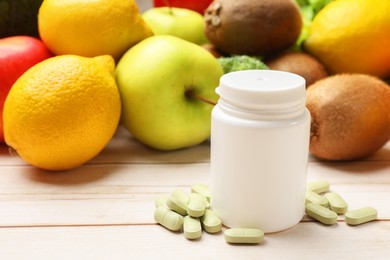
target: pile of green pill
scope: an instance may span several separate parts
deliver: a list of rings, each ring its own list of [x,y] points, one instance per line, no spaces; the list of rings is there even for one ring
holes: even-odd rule
[[[203,230],[211,234],[220,232],[222,229],[222,221],[210,208],[210,187],[203,184],[197,184],[192,186],[189,194],[180,189],[176,190],[166,197],[160,197],[155,200],[155,205],[154,218],[157,223],[172,231],[183,231],[185,237],[191,240],[201,238]],[[326,225],[332,225],[337,223],[338,215],[344,215],[346,223],[350,225],[358,225],[378,219],[377,218],[377,210],[371,207],[365,207],[350,211],[348,211],[348,205],[344,199],[337,193],[330,191],[330,185],[328,181],[322,180],[310,182],[307,185],[305,201],[305,211],[307,215]],[[264,233],[261,229],[253,228],[231,228],[224,231],[225,240],[229,243],[235,243],[256,244],[261,243],[264,239]]]
[[[345,222],[350,225],[358,225],[378,219],[377,218],[377,210],[371,207],[365,207],[350,211],[348,211],[348,205],[344,199],[339,194],[334,192],[330,192],[330,185],[328,181],[322,180],[311,182],[307,183],[305,211],[307,215],[326,225],[332,225],[337,223],[338,215],[342,215],[345,214]]]
[[[178,189],[173,192],[167,197],[160,197],[155,200],[155,205],[154,218],[156,222],[168,229],[174,231],[183,231],[185,237],[191,240],[201,238],[203,230],[211,234],[220,232],[222,229],[222,221],[210,208],[210,190],[209,186],[202,184],[196,184],[191,187],[191,193],[187,194],[183,190]],[[230,243],[247,243],[256,244],[262,242],[264,237],[264,233],[262,230],[253,228],[231,228],[224,231],[226,241]]]

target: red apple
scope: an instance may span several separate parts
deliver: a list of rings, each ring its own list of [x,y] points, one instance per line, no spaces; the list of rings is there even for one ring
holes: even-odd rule
[[[168,6],[173,7],[177,7],[189,9],[197,12],[203,15],[206,8],[210,5],[213,0],[153,0],[154,2],[154,7]]]
[[[43,42],[36,38],[29,36],[13,36],[0,39],[0,143],[4,143],[3,126],[3,111],[4,103],[10,89],[16,80],[27,70],[34,65],[52,56],[50,52]]]

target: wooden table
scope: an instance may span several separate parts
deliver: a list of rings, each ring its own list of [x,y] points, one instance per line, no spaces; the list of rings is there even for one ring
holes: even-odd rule
[[[222,233],[210,234],[204,232],[200,240],[192,241],[186,239],[182,233],[171,232],[154,222],[153,215],[155,198],[170,193],[179,187],[188,192],[192,184],[199,183],[210,184],[209,143],[207,142],[192,148],[171,152],[160,152],[145,147],[134,140],[123,128],[119,128],[117,134],[103,152],[87,164],[74,170],[63,172],[50,172],[37,169],[27,164],[17,157],[11,156],[5,146],[0,148],[0,259],[221,259],[390,259],[390,142],[371,158],[363,161],[338,163],[322,162],[310,157],[308,172],[308,181],[327,179],[331,184],[331,190],[341,194],[352,209],[364,206],[371,206],[378,209],[378,220],[359,226],[348,226],[341,217],[337,224],[332,226],[325,226],[306,217],[296,226],[286,231],[266,235],[264,243],[257,245],[231,245],[225,242]]]

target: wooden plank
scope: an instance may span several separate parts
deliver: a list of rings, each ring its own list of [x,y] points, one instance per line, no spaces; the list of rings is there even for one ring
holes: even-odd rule
[[[91,190],[87,193],[74,193],[37,195],[11,196],[2,196],[0,202],[1,213],[0,226],[4,227],[9,226],[35,226],[88,225],[111,224],[150,224],[154,223],[153,217],[154,204],[154,200],[161,195],[168,195],[173,189],[168,190],[164,188],[159,191],[159,187],[155,187],[157,191],[150,191],[150,193],[138,193],[139,189],[135,192],[119,193],[112,192],[105,193],[100,190],[96,194]],[[390,220],[390,189],[388,185],[374,185],[367,188],[363,185],[358,185],[354,186],[337,186],[336,191],[343,196],[348,203],[350,209],[355,209],[366,206],[371,206],[378,209],[378,218],[384,220]],[[309,218],[304,218],[305,221],[314,221]],[[188,192],[190,187],[182,187]],[[343,216],[338,217],[342,220]]]
[[[1,167],[0,182],[0,207],[1,211],[0,226],[90,225],[103,224],[154,223],[152,218],[155,197],[168,194],[177,188],[182,188],[188,192],[191,185],[195,183],[204,183],[209,184],[209,163],[197,163],[195,164],[168,164],[94,165],[86,165],[75,170],[58,173],[47,172],[30,167]],[[326,167],[321,163],[309,163],[308,180],[327,179],[331,182],[331,190],[341,194],[347,201],[352,209],[365,206],[372,206],[378,209],[380,219],[390,219],[390,176],[385,166],[377,168],[376,164],[365,163],[362,167],[375,167],[367,174],[353,173],[346,171],[344,163],[342,169],[331,167]],[[347,165],[354,168],[355,164]]]
[[[136,141],[132,137],[123,127],[119,127],[115,136],[100,154],[88,162],[86,163],[89,164],[96,165],[108,163],[112,164],[115,163],[121,164],[128,163],[146,163],[151,164],[172,163],[209,162],[210,154],[210,146],[208,141],[190,148],[172,151],[159,151],[148,147]],[[4,145],[0,145],[0,165],[6,165],[10,166],[15,165],[29,165],[19,157],[10,155],[8,147]]]
[[[30,167],[2,166],[0,176],[0,198],[7,196],[31,196],[63,194],[67,196],[73,196],[83,198],[98,195],[144,193],[154,192],[155,194],[167,192],[179,187],[189,187],[193,184],[198,183],[210,184],[209,163],[197,163],[195,164],[154,164],[150,165],[144,164],[120,165],[86,165],[75,170],[55,173],[44,171]],[[390,176],[388,172],[388,166],[378,167],[379,163],[355,165],[350,163],[349,167],[365,167],[368,173],[361,173],[351,172],[347,166],[337,167],[326,167],[317,163],[310,163],[308,171],[308,181],[323,179],[329,180],[332,189],[337,185],[346,184],[354,186],[359,185],[366,186],[369,192],[379,191],[384,189],[387,191],[390,184]],[[359,187],[363,193],[365,187]]]
[[[101,194],[94,195],[89,193],[90,198],[85,198],[86,196],[73,195],[61,196],[58,195],[51,199],[49,195],[28,198],[22,197],[17,197],[13,199],[4,199],[0,200],[1,215],[0,222],[0,227],[15,226],[51,226],[74,225],[127,224],[151,224],[155,222],[153,219],[154,203],[155,198],[161,195],[157,193],[143,194],[129,193],[131,194],[122,194],[115,196],[107,196],[112,198],[106,198]],[[339,187],[338,191],[348,203],[350,209],[355,209],[366,206],[372,206],[378,210],[378,218],[382,220],[386,220],[390,221],[390,187],[373,186],[371,191],[366,190],[363,192],[358,191],[364,186],[361,185],[357,187],[349,187],[349,189],[343,189]],[[305,218],[304,221],[314,221],[309,218]],[[340,215],[339,220],[345,218]]]
[[[74,170],[62,172],[49,172],[27,166],[2,166],[0,174],[0,195],[15,194],[40,194],[51,193],[49,194],[66,193],[75,194],[92,193],[96,194],[103,193],[123,193],[132,188],[137,189],[160,187],[170,188],[188,186],[199,182],[209,184],[209,175],[210,167],[209,163],[195,163],[193,164],[182,163],[178,164],[119,164],[85,165]],[[390,185],[390,176],[389,172],[390,166],[388,163],[375,162],[343,163],[338,164],[332,163],[327,164],[315,162],[309,163],[307,180],[312,181],[320,179],[327,179],[332,185],[339,184]]]
[[[69,227],[21,228],[0,228],[0,246],[0,259],[81,259],[85,260],[108,259],[293,259],[344,259],[365,260],[370,259],[381,260],[387,259],[390,255],[390,222],[370,222],[356,227],[347,226],[344,222],[330,227],[315,223],[301,223],[289,230],[272,234],[266,234],[264,243],[257,245],[230,245],[225,242],[222,233],[214,234],[203,233],[202,238],[195,241],[186,240],[182,233],[170,232],[157,225]]]
[[[308,181],[312,181],[322,179],[329,180],[331,184],[338,183],[361,184],[390,184],[390,162],[378,162],[362,161],[360,162],[346,162],[342,163],[328,162],[329,163],[321,162],[313,162],[309,163],[308,171],[307,176]]]
[[[173,151],[160,151],[149,148],[133,139],[131,135],[122,127],[119,127],[117,133],[111,141],[99,155],[86,164],[93,164],[116,163],[120,164],[129,163],[146,163],[150,164],[173,163],[185,163],[208,162],[210,161],[210,144],[208,140],[199,145],[190,148]],[[0,165],[6,165],[10,166],[15,165],[29,165],[17,156],[10,155],[8,149],[5,145],[0,145]],[[377,162],[390,162],[390,141],[385,146],[372,156],[364,160],[357,161],[351,163],[359,163],[368,161]],[[321,161],[311,155],[309,158],[310,161],[314,162]]]
[[[145,224],[151,224],[155,223],[153,218],[154,202],[155,197],[137,196],[133,195],[126,199],[66,199],[57,200],[55,199],[48,200],[0,201],[1,214],[0,223],[0,227],[46,226],[89,225],[136,224],[140,223]]]
[[[54,193],[73,193],[77,194],[85,192],[90,193],[92,189],[99,193],[99,189],[105,186],[106,192],[121,193],[127,189],[149,187],[164,187],[169,188],[187,186],[197,183],[209,183],[209,172],[210,168],[208,163],[198,163],[196,164],[154,164],[150,165],[146,164],[118,165],[86,165],[71,171],[61,172],[55,173],[41,170],[30,167],[1,167],[0,182],[0,194],[25,194],[31,193],[35,194]]]

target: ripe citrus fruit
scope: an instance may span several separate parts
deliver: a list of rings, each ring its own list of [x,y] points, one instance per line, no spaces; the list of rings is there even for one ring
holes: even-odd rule
[[[122,54],[132,46],[147,37],[152,35],[152,32],[143,19],[134,0],[44,0],[40,8],[38,16],[38,27],[41,38],[51,51],[57,55],[66,54],[73,54],[91,57],[107,54],[112,55],[115,59],[119,59]]]
[[[0,144],[4,143],[3,124],[3,111],[4,103],[10,89],[16,80],[26,71],[31,67],[36,64],[52,56],[47,47],[37,38],[23,35],[24,36],[13,36],[2,38],[0,38]]]
[[[50,58],[32,67],[17,80],[11,89],[4,105],[4,133],[6,143],[15,150],[24,160],[37,167],[50,170],[65,170],[77,167],[94,157],[102,150],[112,137],[117,127],[119,121],[121,108],[119,92],[114,77],[114,59],[108,55],[89,58],[73,55],[64,55]]]
[[[386,0],[340,0],[333,1],[320,11],[314,19],[308,37],[304,43],[304,48],[310,53],[315,56],[325,65],[329,72],[334,73],[340,73],[344,72],[369,74],[383,78],[390,76],[390,1]]]

